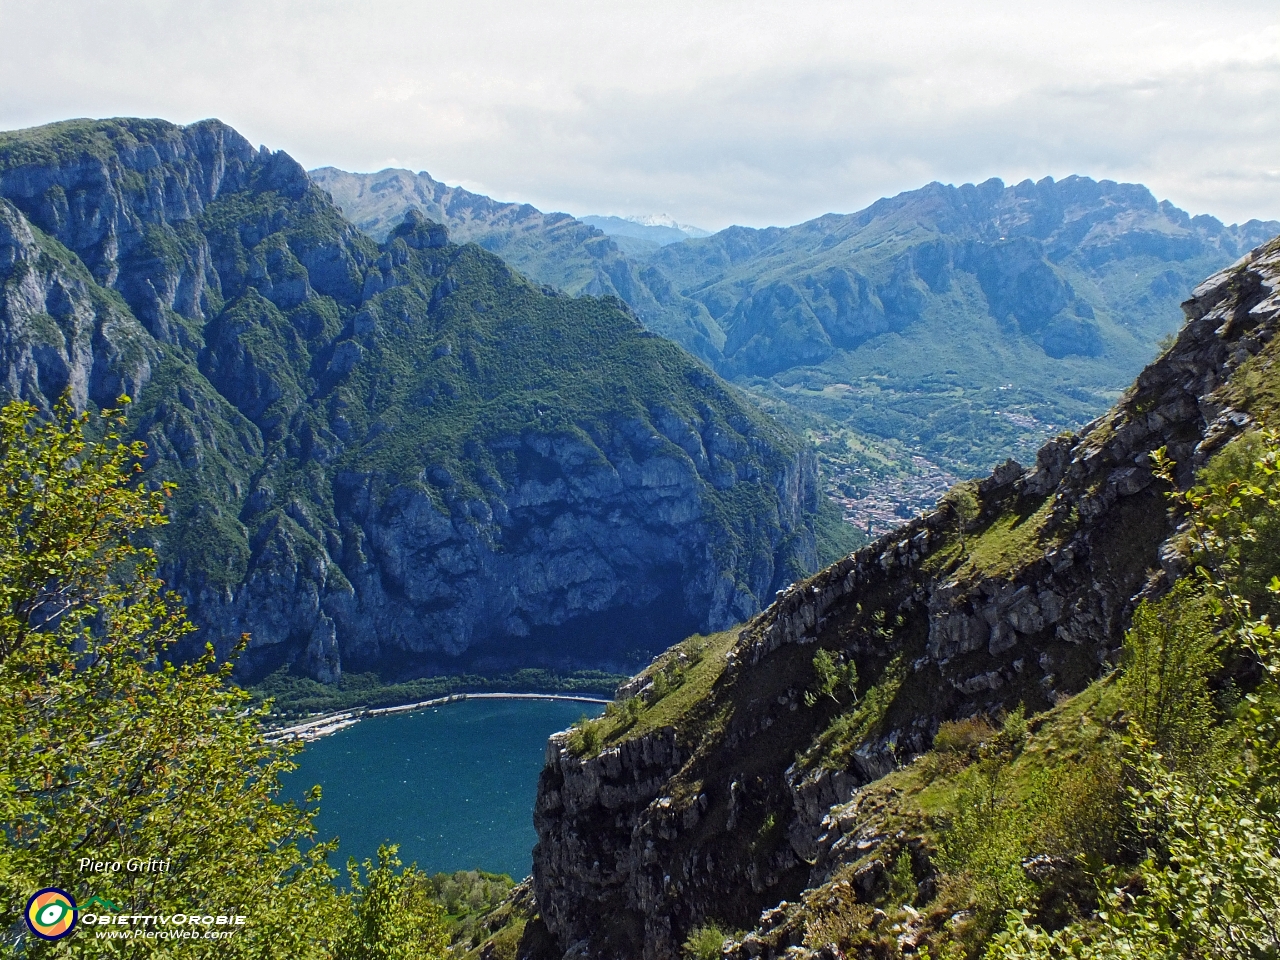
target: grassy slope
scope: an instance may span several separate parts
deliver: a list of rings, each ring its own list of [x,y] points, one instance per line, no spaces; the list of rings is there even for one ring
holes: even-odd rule
[[[641,736],[650,731],[677,724],[691,737],[705,734],[705,715],[699,711],[725,667],[725,656],[736,640],[739,631],[735,628],[707,636],[696,635],[671,648],[640,675],[650,682],[660,673],[672,673],[676,667],[687,664],[677,679],[669,681],[669,691],[659,697],[646,696],[638,699],[636,713],[629,715],[625,710],[608,713],[595,723],[603,745],[624,739]]]

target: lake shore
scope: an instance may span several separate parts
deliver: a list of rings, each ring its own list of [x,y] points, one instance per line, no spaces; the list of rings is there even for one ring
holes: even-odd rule
[[[479,693],[458,693],[408,704],[376,708],[355,708],[311,718],[292,725],[267,731],[264,739],[276,743],[296,741],[309,742],[350,727],[367,717],[404,713],[471,699],[562,701],[598,704],[609,704],[611,700],[580,695],[501,692],[483,692]]]

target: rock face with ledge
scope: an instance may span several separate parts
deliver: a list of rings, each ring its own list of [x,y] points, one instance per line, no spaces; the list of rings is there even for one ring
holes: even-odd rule
[[[444,228],[413,212],[379,245],[355,229],[287,154],[254,148],[225,124],[82,120],[0,135],[0,378],[6,393],[48,408],[65,389],[78,407],[112,405],[122,392],[134,397],[129,422],[149,446],[150,476],[178,481],[172,524],[158,534],[163,576],[183,593],[206,639],[226,653],[245,631],[253,636],[240,668],[250,677],[286,664],[326,681],[353,667],[409,676],[437,669],[624,665],[697,629],[719,629],[756,612],[776,590],[817,566],[812,522],[818,495],[812,454],[679,348],[647,332],[617,299],[566,298],[537,288],[478,246],[451,244]]]
[[[1184,307],[1186,322],[1173,346],[1143,371],[1115,408],[1080,431],[1044,444],[1031,468],[1008,462],[976,486],[980,512],[967,534],[976,539],[998,522],[1008,527],[1004,550],[968,555],[959,541],[956,515],[946,503],[787,590],[742,630],[710,692],[668,727],[611,745],[591,759],[573,757],[564,734],[551,737],[535,810],[534,886],[542,919],[562,957],[677,958],[685,936],[705,922],[751,931],[728,947],[733,960],[826,956],[799,945],[803,930],[787,923],[798,899],[829,881],[838,869],[864,861],[845,883],[870,890],[883,879],[881,812],[864,788],[930,747],[940,722],[1026,705],[1033,712],[1081,690],[1113,666],[1134,609],[1143,598],[1161,595],[1178,574],[1177,521],[1169,515],[1165,483],[1151,473],[1151,452],[1164,447],[1176,464],[1176,482],[1185,488],[1213,453],[1255,423],[1257,384],[1275,384],[1280,360],[1280,246],[1278,239],[1201,284]],[[809,751],[832,717],[798,703],[816,643],[856,663],[859,674],[895,684],[893,702],[835,767],[817,762]],[[644,689],[643,679],[623,685],[628,695]],[[912,860],[928,861],[924,851],[911,849]]]

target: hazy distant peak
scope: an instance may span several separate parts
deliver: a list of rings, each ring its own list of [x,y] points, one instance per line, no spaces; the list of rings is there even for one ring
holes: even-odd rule
[[[712,232],[693,226],[679,223],[667,214],[635,215],[625,217],[593,215],[578,218],[583,222],[612,237],[623,237],[645,242],[655,248],[690,239],[710,236]]]
[[[680,223],[668,214],[661,213],[659,214],[631,215],[621,219],[646,227],[663,227],[678,230],[690,237],[702,237],[711,235],[711,232],[693,225]]]

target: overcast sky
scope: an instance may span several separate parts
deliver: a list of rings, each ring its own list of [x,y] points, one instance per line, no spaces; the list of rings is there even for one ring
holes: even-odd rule
[[[1087,2],[768,2],[691,0],[402,2],[115,0],[110,3],[0,0],[0,130],[73,117],[139,115],[189,122],[213,115],[310,167],[330,165],[363,172],[399,165],[497,197],[582,215],[666,213],[699,226],[790,224],[830,211],[845,212],[936,179],[947,183],[1077,174],[1141,182],[1185,209],[1225,219],[1280,218],[1280,2]]]

